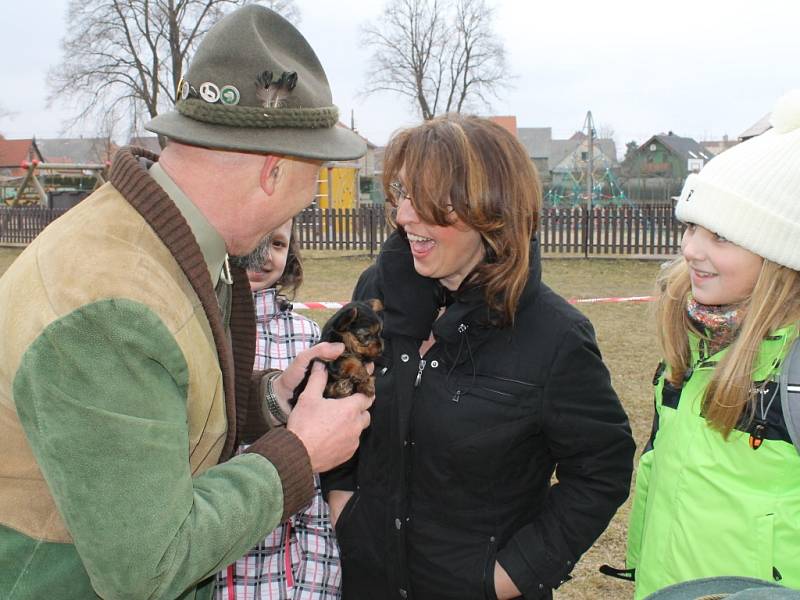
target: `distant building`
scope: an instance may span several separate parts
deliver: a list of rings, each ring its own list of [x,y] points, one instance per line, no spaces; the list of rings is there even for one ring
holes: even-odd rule
[[[522,127],[518,129],[518,137],[527,150],[529,157],[533,162],[541,178],[549,181],[550,177],[550,158],[553,144],[552,133],[552,128],[548,127]]]
[[[698,172],[713,157],[712,153],[692,138],[680,136],[670,133],[654,135],[638,148],[635,154],[631,171],[632,175],[645,178],[653,177],[680,180],[684,180],[689,173]]]
[[[764,133],[771,128],[770,119],[771,113],[768,113],[762,117],[755,123],[739,135],[739,139],[741,142]]]
[[[555,186],[565,186],[574,185],[585,177],[589,156],[589,141],[588,136],[581,132],[577,132],[567,140],[554,140],[551,147],[550,168],[551,183]],[[592,171],[595,177],[600,176],[608,170],[614,171],[618,166],[616,155],[616,145],[612,138],[594,139],[592,146]]]
[[[730,140],[727,135],[724,135],[722,140],[713,140],[701,141],[700,145],[707,150],[713,155],[716,156],[738,144],[740,140]]]
[[[519,139],[526,148],[529,156],[534,163],[544,184],[561,186],[578,182],[586,170],[589,156],[589,139],[583,132],[577,132],[567,139],[553,139],[551,127],[531,128],[519,127],[518,132]],[[607,169],[616,169],[618,165],[616,157],[616,145],[612,139],[603,138],[593,140],[593,173],[603,172]]]
[[[42,139],[37,141],[46,163],[75,164],[109,164],[119,147],[109,138],[81,138],[66,138]]]
[[[145,149],[157,155],[160,154],[161,147],[157,136],[148,135],[146,136],[137,136],[133,137],[128,141],[128,145]]]
[[[518,132],[516,116],[492,116],[488,119],[499,125],[505,129],[515,137],[518,137]]]
[[[24,175],[26,171],[21,166],[23,162],[30,162],[37,159],[40,163],[44,161],[43,155],[39,148],[38,143],[35,139],[0,139],[0,176],[9,177],[18,177]]]
[[[713,158],[713,153],[692,138],[679,136],[670,131],[669,133],[654,135],[644,143],[633,153],[627,167],[628,183],[628,195],[635,199],[645,199],[667,201],[679,192],[687,176],[691,173],[699,172],[706,163]]]

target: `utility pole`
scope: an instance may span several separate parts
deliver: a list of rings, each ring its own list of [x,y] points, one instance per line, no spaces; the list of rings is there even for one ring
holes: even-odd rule
[[[589,110],[587,113],[584,125],[588,137],[587,170],[586,174],[587,186],[587,200],[585,212],[584,227],[584,257],[588,259],[589,251],[591,218],[593,199],[593,151],[595,134],[595,130],[591,111]]]
[[[595,134],[595,130],[591,111],[588,111],[585,120],[584,127],[587,131],[588,141],[587,170],[587,208],[592,209],[593,191],[593,150]]]

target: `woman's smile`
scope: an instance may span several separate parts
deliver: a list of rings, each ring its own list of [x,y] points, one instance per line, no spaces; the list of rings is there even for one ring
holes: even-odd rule
[[[418,258],[422,258],[431,252],[436,244],[434,239],[415,234],[406,231],[407,238],[410,244],[411,250],[414,256]]]

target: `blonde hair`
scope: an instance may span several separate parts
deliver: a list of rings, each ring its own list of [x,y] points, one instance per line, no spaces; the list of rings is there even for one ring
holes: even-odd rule
[[[521,143],[510,133],[488,119],[454,114],[448,114],[398,132],[390,141],[385,151],[383,183],[387,196],[399,172],[403,170],[411,203],[422,220],[442,226],[452,225],[452,211],[466,225],[480,234],[487,257],[469,276],[469,282],[483,286],[486,300],[498,325],[512,325],[519,299],[529,277],[531,239],[537,228],[542,198],[541,187],[537,172]]]
[[[750,295],[741,305],[744,314],[738,333],[723,359],[717,364],[703,400],[704,415],[709,424],[727,437],[744,415],[751,420],[755,409],[755,395],[752,391],[754,363],[763,340],[779,328],[800,320],[800,272],[765,259],[758,278]],[[679,258],[666,268],[658,278],[659,298],[656,309],[659,342],[663,356],[670,368],[667,380],[676,387],[682,387],[685,374],[691,366],[688,334],[690,330],[705,338],[704,332],[698,330],[688,317],[686,303],[691,286],[688,268],[684,258]]]

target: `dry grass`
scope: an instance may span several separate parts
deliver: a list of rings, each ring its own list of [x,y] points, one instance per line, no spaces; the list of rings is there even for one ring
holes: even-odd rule
[[[15,259],[21,253],[22,249],[20,248],[0,247],[0,274],[4,273]]]
[[[650,304],[600,304],[578,306],[594,323],[602,353],[611,372],[614,385],[629,415],[638,449],[642,448],[649,434],[652,412],[651,377],[658,360],[653,329]],[[614,260],[545,259],[543,270],[545,282],[565,297],[629,296],[650,294],[659,265],[658,261]],[[632,597],[632,585],[600,575],[596,570],[603,562],[622,567],[624,562],[626,528],[630,498],[617,514],[604,534],[583,558],[573,574],[574,578],[555,593],[557,600],[624,599]],[[371,262],[368,256],[316,251],[304,253],[306,278],[298,296],[299,301],[333,301],[348,300],[359,275]],[[4,271],[21,250],[0,248],[0,274]],[[310,316],[323,323],[333,311],[309,311]]]

